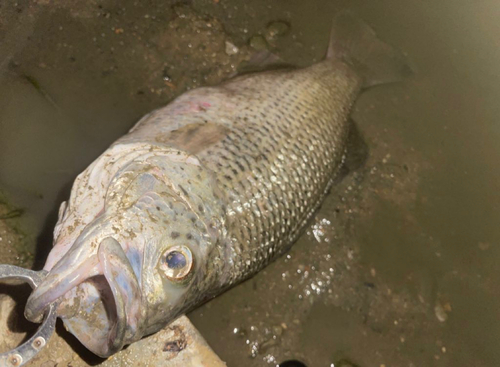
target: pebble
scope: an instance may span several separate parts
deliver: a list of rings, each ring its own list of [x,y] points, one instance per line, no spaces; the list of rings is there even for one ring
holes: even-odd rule
[[[436,317],[440,322],[444,322],[447,320],[448,316],[445,310],[441,304],[439,303],[437,303],[434,309]]]
[[[239,48],[232,43],[233,42],[227,41],[225,43],[225,51],[227,55],[234,55],[238,53],[239,52]]]
[[[266,38],[268,41],[275,40],[277,37],[285,35],[290,30],[290,26],[286,22],[280,21],[276,21],[269,24],[266,29]]]
[[[256,50],[264,50],[268,48],[268,45],[265,38],[263,36],[259,35],[254,35],[249,41],[249,45]]]
[[[273,334],[277,336],[281,336],[283,332],[283,328],[279,326],[273,326],[272,331],[273,329]]]

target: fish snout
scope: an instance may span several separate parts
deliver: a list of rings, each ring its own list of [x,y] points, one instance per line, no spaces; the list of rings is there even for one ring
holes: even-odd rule
[[[143,312],[140,283],[125,252],[119,242],[111,237],[105,237],[93,252],[86,250],[74,251],[70,250],[53,268],[42,283],[36,288],[28,300],[25,311],[26,318],[33,321],[39,320],[51,303],[58,302],[57,316],[62,318],[66,326],[86,347],[99,356],[107,357],[122,349],[124,345],[139,339],[142,335],[141,328]]]
[[[35,322],[39,322],[45,312],[52,303],[56,302],[69,291],[86,280],[98,274],[98,261],[97,256],[86,253],[84,257],[81,253],[76,255],[75,252],[70,250],[50,271],[44,280],[34,290],[28,299],[25,309],[25,317],[29,320]],[[77,261],[81,258],[85,258],[85,261]]]

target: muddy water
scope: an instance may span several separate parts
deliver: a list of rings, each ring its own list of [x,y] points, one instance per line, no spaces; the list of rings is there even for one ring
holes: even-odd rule
[[[255,277],[196,310],[189,316],[227,365],[264,366],[296,358],[309,366],[337,366],[347,363],[360,366],[500,366],[500,352],[495,341],[500,339],[498,268],[500,253],[499,204],[500,112],[496,100],[500,94],[498,41],[500,8],[494,1],[401,2],[392,0],[374,2],[352,1],[191,1],[172,7],[173,2],[95,1],[2,1],[0,10],[0,186],[15,207],[25,209],[21,217],[1,221],[7,226],[17,225],[34,238],[29,249],[39,266],[45,258],[59,202],[65,198],[74,176],[145,113],[164,104],[190,87],[216,83],[232,74],[241,61],[253,52],[247,42],[253,38],[291,63],[305,66],[321,58],[325,51],[331,18],[341,9],[348,8],[372,25],[381,38],[407,53],[417,74],[403,83],[370,90],[360,97],[352,115],[371,149],[366,166],[349,174],[334,190],[293,250]],[[2,261],[18,262],[13,254],[25,240],[15,237],[18,232],[2,229]],[[291,25],[285,34],[273,36],[267,26],[277,20]]]

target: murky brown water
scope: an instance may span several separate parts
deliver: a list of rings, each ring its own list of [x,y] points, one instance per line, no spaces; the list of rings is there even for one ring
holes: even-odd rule
[[[269,40],[269,47],[287,61],[304,66],[320,59],[325,52],[331,19],[342,8],[350,9],[373,26],[381,38],[407,53],[417,74],[403,83],[366,91],[357,102],[353,115],[371,150],[367,166],[351,174],[333,190],[306,233],[290,253],[252,279],[193,312],[190,317],[227,365],[261,366],[298,358],[309,366],[330,366],[343,359],[361,366],[498,366],[500,359],[499,277],[500,239],[499,142],[500,50],[498,43],[500,7],[495,1],[365,1],[277,0],[189,1],[172,9],[173,2],[95,1],[7,1],[0,2],[0,187],[17,207],[26,208],[17,225],[39,240],[30,249],[39,265],[45,260],[59,202],[66,198],[72,179],[143,114],[162,105],[188,88],[216,83],[233,73],[238,64],[252,52],[247,42],[256,34],[267,35],[266,26],[272,21],[285,21],[292,26],[287,34]],[[24,241],[2,227],[2,260],[12,261],[10,240],[17,244]],[[238,46],[238,53],[226,52],[226,41]],[[2,220],[1,224],[11,226],[15,219]]]

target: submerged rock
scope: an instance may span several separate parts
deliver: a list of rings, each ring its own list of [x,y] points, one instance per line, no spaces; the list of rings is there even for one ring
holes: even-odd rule
[[[276,22],[272,22],[268,25],[266,29],[266,34],[265,36],[268,42],[276,39],[281,36],[286,35],[289,31],[291,26],[287,23],[282,21],[274,21]]]

